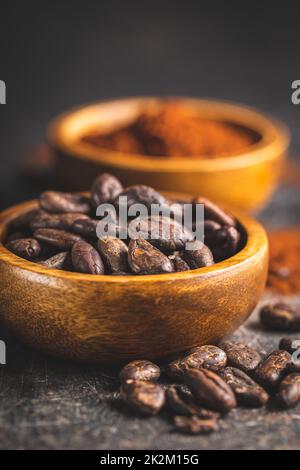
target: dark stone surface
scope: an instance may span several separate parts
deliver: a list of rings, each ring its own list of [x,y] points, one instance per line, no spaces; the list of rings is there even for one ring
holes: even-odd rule
[[[253,410],[240,408],[231,412],[220,424],[220,429],[210,436],[185,436],[174,432],[171,424],[166,417],[141,418],[128,413],[118,401],[118,383],[115,370],[102,370],[96,367],[84,367],[66,363],[39,354],[18,343],[15,339],[1,333],[1,337],[7,342],[7,364],[0,367],[0,448],[7,449],[181,449],[299,449],[300,405],[292,410],[281,412],[268,408]],[[281,335],[261,332],[255,312],[248,322],[237,331],[233,338],[246,342],[264,354],[278,347]]]
[[[300,79],[299,52],[299,3],[286,1],[284,6],[270,2],[191,2],[187,4],[171,1],[162,2],[80,1],[40,2],[29,0],[25,2],[6,2],[6,8],[1,6],[0,52],[1,78],[7,82],[7,105],[0,107],[0,208],[34,197],[41,189],[19,178],[17,170],[25,153],[42,140],[49,119],[68,107],[96,99],[143,94],[210,96],[238,101],[261,108],[286,122],[293,132],[292,153],[299,154],[299,123],[300,107],[291,104],[291,81]],[[0,366],[0,448],[19,449],[247,449],[299,449],[300,407],[280,413],[273,410],[235,410],[221,422],[220,430],[209,436],[190,437],[174,433],[169,422],[163,417],[144,419],[125,413],[116,401],[117,385],[114,371],[73,365],[49,358],[27,348],[0,329],[0,338],[7,342],[7,365]],[[283,187],[275,194],[272,204],[258,216],[268,226],[273,227],[300,222],[300,189]],[[235,335],[262,351],[269,351],[278,346],[280,335],[260,333],[255,315]]]

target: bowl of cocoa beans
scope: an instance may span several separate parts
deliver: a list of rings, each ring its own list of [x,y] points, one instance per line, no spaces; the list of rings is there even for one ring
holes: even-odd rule
[[[88,193],[75,193],[44,191],[37,200],[23,203],[8,209],[0,214],[0,319],[4,326],[26,343],[44,352],[74,361],[94,363],[124,363],[141,357],[150,360],[164,360],[198,345],[216,343],[229,334],[245,321],[256,305],[265,287],[268,263],[268,241],[263,227],[251,217],[234,211],[229,212],[204,197],[191,198],[159,192],[153,188],[145,185],[124,186],[114,175],[104,173],[97,176]]]

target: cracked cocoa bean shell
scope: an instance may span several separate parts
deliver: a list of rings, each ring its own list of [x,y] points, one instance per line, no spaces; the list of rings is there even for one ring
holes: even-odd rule
[[[235,394],[238,404],[251,407],[260,407],[264,405],[268,402],[269,396],[265,390],[245,373],[241,370],[233,367],[227,367],[224,369],[219,371],[219,374],[226,382],[232,389]]]
[[[122,384],[120,394],[122,399],[125,403],[136,411],[146,415],[154,415],[158,413],[165,403],[165,392],[162,386],[158,384],[149,381],[135,380],[128,380]]]
[[[223,341],[219,346],[227,355],[229,365],[237,368],[242,370],[247,373],[248,372],[255,370],[258,365],[262,359],[261,355],[253,348],[243,343],[234,341]]]
[[[129,380],[157,381],[160,376],[160,369],[157,365],[150,361],[146,360],[136,360],[132,361],[123,367],[119,375],[121,382],[125,382]]]

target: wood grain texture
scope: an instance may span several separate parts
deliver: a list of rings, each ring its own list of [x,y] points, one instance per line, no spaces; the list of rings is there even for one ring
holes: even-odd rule
[[[200,194],[212,199],[221,204],[226,204],[248,210],[252,210],[262,207],[276,187],[283,161],[289,142],[289,135],[286,129],[280,124],[247,107],[212,100],[182,99],[197,115],[203,115],[209,118],[229,121],[253,130],[262,136],[261,140],[239,156],[215,159],[203,158],[198,159],[185,157],[173,160],[169,157],[152,157],[141,155],[131,155],[91,146],[80,142],[80,137],[92,129],[108,130],[134,119],[146,102],[156,103],[154,98],[131,98],[97,103],[72,110],[57,118],[49,128],[49,141],[56,154],[57,176],[64,188],[77,191],[86,189],[99,172],[112,172],[126,185],[144,183],[164,191],[176,191],[195,195]]]
[[[161,359],[170,357],[175,353],[203,343],[216,342],[242,324],[256,305],[264,289],[268,262],[268,244],[264,230],[259,223],[247,216],[235,214],[247,233],[247,244],[236,256],[210,267],[179,273],[145,276],[97,276],[52,270],[17,257],[0,244],[0,316],[5,326],[24,341],[42,351],[75,361],[106,363],[126,362],[131,359]],[[4,237],[8,223],[18,214],[35,206],[37,202],[29,202],[10,209],[0,215],[0,240]]]

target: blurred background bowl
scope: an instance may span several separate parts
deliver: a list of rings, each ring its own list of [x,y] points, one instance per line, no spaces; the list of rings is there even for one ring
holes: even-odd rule
[[[134,120],[148,104],[155,104],[160,98],[127,98],[95,103],[71,110],[55,119],[49,127],[48,135],[50,144],[56,155],[56,167],[57,179],[66,190],[85,190],[100,171],[112,172],[126,185],[142,183],[163,190],[203,195],[220,203],[250,211],[257,210],[264,206],[277,186],[290,139],[288,130],[280,123],[248,107],[219,101],[183,98],[177,98],[197,115],[204,118],[228,123],[240,127],[256,136],[256,141],[244,151],[233,156],[211,158],[203,156],[195,157],[160,157],[123,153],[89,145],[81,141],[82,137],[94,131],[105,132],[116,129]]]

